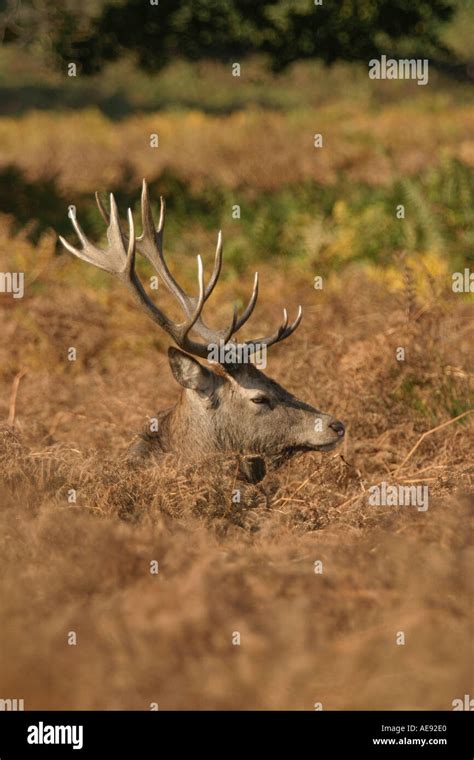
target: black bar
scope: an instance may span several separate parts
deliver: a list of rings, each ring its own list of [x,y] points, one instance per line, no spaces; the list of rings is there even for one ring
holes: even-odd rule
[[[369,757],[452,758],[456,760],[473,760],[472,713],[465,711],[447,711],[313,712],[185,712],[151,711],[147,712],[79,711],[69,712],[19,711],[15,712],[0,712],[0,760],[21,760],[25,757],[75,758],[104,757],[156,758],[167,754],[181,756],[184,751],[224,757],[229,754],[242,753],[243,760],[260,745],[268,758],[274,751],[279,758],[286,747],[291,758],[299,755],[326,760],[334,755],[345,757]],[[47,743],[52,738],[57,744]]]

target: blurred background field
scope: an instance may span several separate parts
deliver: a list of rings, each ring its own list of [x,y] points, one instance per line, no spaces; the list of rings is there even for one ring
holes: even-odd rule
[[[452,273],[473,266],[474,224],[473,2],[418,3],[421,14],[407,39],[375,36],[372,48],[352,51],[341,2],[331,39],[341,50],[334,62],[321,39],[321,61],[296,46],[295,61],[268,36],[266,54],[245,53],[246,39],[237,36],[235,52],[200,55],[185,32],[156,44],[156,30],[131,23],[141,11],[136,0],[121,0],[109,7],[129,7],[130,48],[116,15],[117,32],[93,47],[86,22],[106,6],[102,1],[65,2],[60,13],[50,1],[23,5],[25,37],[7,18],[0,56],[0,272],[25,272],[25,298],[0,293],[0,420],[1,487],[0,590],[4,612],[1,619],[0,697],[24,697],[27,709],[146,708],[155,700],[163,708],[310,709],[320,700],[326,709],[445,709],[471,689],[469,631],[472,465],[472,293],[452,293]],[[74,241],[67,208],[73,203],[85,232],[97,242],[106,238],[93,194],[114,192],[123,217],[130,204],[138,221],[141,178],[147,178],[155,211],[162,193],[168,202],[165,248],[172,269],[190,292],[196,287],[195,256],[200,253],[209,272],[218,228],[224,232],[223,278],[207,309],[210,324],[228,320],[230,301],[244,306],[255,269],[261,273],[261,295],[248,334],[272,328],[286,305],[292,314],[302,302],[305,317],[295,337],[269,354],[268,373],[298,395],[345,420],[348,432],[342,451],[300,457],[258,488],[245,486],[241,506],[230,501],[235,481],[231,461],[214,462],[195,472],[181,471],[171,459],[164,467],[131,472],[121,460],[130,438],[157,410],[177,400],[178,391],[166,362],[167,337],[137,311],[119,283],[59,249],[57,233]],[[430,82],[369,80],[366,60],[378,51],[430,56]],[[367,507],[367,488],[381,481],[430,485],[429,511]],[[183,3],[178,30],[201,21],[199,41],[207,38],[205,8],[222,9],[220,1]],[[370,17],[377,5],[395,8],[395,24],[414,4],[361,2],[354,4]],[[147,569],[153,558],[163,567],[158,593]],[[278,0],[274,24],[286,24],[290,5]],[[224,4],[258,14],[257,5],[237,0]],[[430,16],[430,8],[452,8],[444,22]],[[66,646],[66,631],[78,629],[80,646]],[[78,77],[67,77],[67,62],[79,59]],[[243,630],[242,648],[230,646],[233,630]],[[315,577],[312,564],[322,557],[326,574]],[[406,647],[393,644],[398,630],[407,631]],[[241,58],[241,77],[233,77],[231,63]],[[52,16],[27,16],[36,8],[50,9]],[[69,346],[77,347],[77,362],[67,361]],[[398,346],[406,348],[406,361],[394,359]],[[68,503],[69,488],[77,489],[77,504]],[[313,147],[316,133],[323,135],[323,148]],[[158,134],[159,148],[149,147],[151,134]],[[153,273],[139,261],[144,280]]]
[[[104,61],[99,73],[67,77],[66,63],[79,57],[79,51],[59,63],[44,53],[44,45],[5,45],[0,51],[0,209],[15,231],[27,227],[29,238],[37,242],[40,235],[52,228],[64,236],[70,229],[65,209],[74,202],[87,233],[101,236],[100,218],[90,199],[95,190],[115,192],[120,204],[138,203],[138,186],[145,175],[155,194],[165,194],[170,211],[168,244],[173,255],[189,250],[189,239],[210,242],[217,227],[225,229],[227,266],[241,272],[252,260],[270,259],[280,266],[294,257],[332,270],[353,259],[389,265],[396,250],[422,256],[428,252],[456,270],[471,256],[473,243],[474,90],[472,80],[474,9],[472,1],[455,3],[450,21],[439,27],[440,44],[450,46],[450,64],[431,61],[429,86],[420,86],[414,81],[378,81],[367,78],[367,61],[338,61],[329,67],[317,60],[297,60],[279,73],[269,70],[267,57],[251,55],[242,60],[240,77],[232,77],[231,60],[189,60],[175,56],[152,72],[138,68],[133,51],[125,50],[116,61]],[[404,221],[395,217],[398,203],[407,207]],[[232,205],[241,205],[241,220],[232,220]],[[314,148],[314,134],[323,136],[323,148]],[[150,148],[151,134],[158,134],[159,148]]]

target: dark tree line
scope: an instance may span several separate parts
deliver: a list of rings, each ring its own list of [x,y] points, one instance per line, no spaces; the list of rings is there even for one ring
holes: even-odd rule
[[[75,60],[84,73],[91,74],[100,70],[106,62],[115,60],[127,52],[133,52],[140,66],[155,72],[177,57],[193,60],[208,58],[227,62],[241,59],[256,52],[267,54],[275,70],[280,70],[297,59],[318,58],[330,63],[337,59],[364,60],[389,51],[400,42],[424,53],[447,53],[440,42],[439,33],[441,24],[451,18],[457,0],[323,0],[320,6],[312,0],[157,0],[73,0],[45,0],[41,3],[13,0],[0,0],[3,9],[1,29],[5,43],[24,40],[28,44],[43,48],[59,62]]]

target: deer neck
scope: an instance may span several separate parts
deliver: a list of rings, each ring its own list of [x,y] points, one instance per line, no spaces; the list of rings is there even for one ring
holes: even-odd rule
[[[178,402],[170,411],[167,421],[167,450],[175,451],[189,459],[196,459],[202,455],[216,450],[217,446],[215,431],[212,422],[213,417],[212,410],[204,408],[200,399],[192,391],[184,390]]]

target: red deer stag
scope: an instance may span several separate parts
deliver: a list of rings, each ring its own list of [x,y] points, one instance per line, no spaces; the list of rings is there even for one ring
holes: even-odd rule
[[[345,432],[343,423],[295,397],[248,361],[249,356],[289,337],[299,325],[302,315],[301,306],[295,321],[289,325],[286,309],[283,322],[272,335],[238,344],[232,338],[248,320],[254,309],[258,294],[258,274],[248,305],[239,317],[236,306],[229,326],[220,330],[211,330],[202,319],[202,311],[219,278],[222,262],[222,238],[219,232],[213,273],[205,286],[201,257],[197,255],[198,269],[198,296],[188,296],[171,274],[163,254],[163,238],[165,206],[162,198],[159,225],[155,228],[146,184],[143,180],[141,203],[143,233],[137,238],[132,213],[128,210],[128,237],[122,229],[114,196],[110,194],[110,214],[105,209],[97,193],[96,198],[99,209],[107,225],[108,245],[103,249],[91,244],[84,234],[73,213],[69,216],[83,248],[76,248],[60,237],[65,248],[79,258],[118,277],[127,284],[138,303],[157,324],[168,333],[177,346],[168,348],[169,363],[174,377],[183,388],[178,404],[158,414],[158,431],[145,431],[128,451],[132,459],[174,451],[184,460],[194,461],[217,452],[238,454],[250,463],[242,472],[251,480],[260,480],[265,471],[265,461],[275,468],[298,452],[329,451],[342,441]],[[176,324],[151,300],[137,276],[135,265],[136,250],[150,262],[163,282],[182,307],[185,317],[183,322]],[[210,360],[217,348],[222,349],[219,361],[205,367],[193,357]],[[190,337],[191,330],[204,341],[200,342]]]

